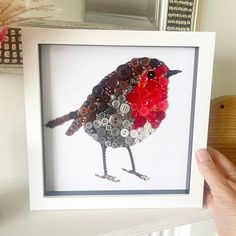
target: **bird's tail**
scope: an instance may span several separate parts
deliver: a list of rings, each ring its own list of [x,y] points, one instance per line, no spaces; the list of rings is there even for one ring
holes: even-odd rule
[[[70,113],[63,116],[57,118],[53,120],[48,121],[46,125],[45,126],[49,128],[54,128],[65,123],[66,122],[70,120],[74,120],[68,129],[67,128],[66,135],[70,136],[74,134],[82,125],[82,123],[80,121],[80,116],[78,110],[76,111],[70,112]]]

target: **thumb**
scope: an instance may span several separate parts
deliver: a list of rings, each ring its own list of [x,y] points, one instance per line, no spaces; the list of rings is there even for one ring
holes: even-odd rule
[[[223,175],[222,175],[217,167],[213,161],[208,151],[204,149],[201,149],[196,152],[196,159],[198,166],[199,169],[202,175],[209,186],[211,190],[212,193],[217,192],[219,191],[217,190],[222,190],[222,185],[227,185],[227,181]]]

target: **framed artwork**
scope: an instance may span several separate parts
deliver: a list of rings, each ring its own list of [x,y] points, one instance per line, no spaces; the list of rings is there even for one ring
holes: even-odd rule
[[[124,208],[183,207],[202,207],[203,180],[198,172],[194,159],[194,154],[197,149],[206,146],[214,48],[214,33],[194,33],[135,31],[47,29],[24,28],[23,33],[24,67],[28,149],[30,195],[31,209],[69,209]]]

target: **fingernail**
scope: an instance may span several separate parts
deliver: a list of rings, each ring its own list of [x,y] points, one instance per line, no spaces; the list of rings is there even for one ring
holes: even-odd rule
[[[199,162],[203,162],[211,160],[210,159],[210,157],[207,151],[205,150],[198,150],[196,153],[196,157]]]

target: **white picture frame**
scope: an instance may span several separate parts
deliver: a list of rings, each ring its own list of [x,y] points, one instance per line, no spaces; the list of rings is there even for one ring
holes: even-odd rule
[[[28,151],[30,201],[31,210],[78,209],[100,209],[123,208],[147,208],[202,207],[203,189],[203,180],[199,173],[194,158],[194,154],[197,149],[206,147],[207,141],[209,110],[213,65],[215,33],[196,33],[144,31],[92,30],[79,29],[75,30],[65,29],[53,29],[23,28],[24,73]],[[153,185],[146,188],[142,181],[142,191],[131,185],[123,185],[119,188],[114,187],[115,191],[101,191],[93,190],[87,194],[76,190],[77,183],[70,180],[58,165],[56,156],[45,157],[45,149],[49,148],[45,128],[45,117],[48,113],[47,103],[41,94],[46,94],[45,89],[49,76],[54,82],[56,71],[61,73],[56,75],[64,79],[69,71],[63,75],[65,69],[60,70],[61,66],[59,58],[67,58],[72,66],[77,56],[76,51],[80,54],[84,49],[88,54],[93,65],[98,58],[92,58],[94,48],[99,52],[102,58],[106,62],[104,67],[111,68],[105,56],[112,52],[111,61],[119,65],[115,55],[119,55],[123,60],[126,48],[131,56],[136,56],[135,51],[144,50],[148,55],[152,55],[152,51],[158,50],[159,55],[166,55],[167,61],[173,59],[177,66],[178,54],[184,59],[184,55],[190,55],[191,60],[183,59],[183,67],[190,70],[192,83],[186,89],[184,95],[189,93],[189,110],[181,112],[189,117],[189,125],[186,129],[188,143],[187,147],[188,157],[183,163],[187,164],[185,170],[186,191],[169,191],[172,187],[164,188],[165,192],[152,191]],[[50,171],[56,168],[58,182],[56,186],[52,186]],[[164,171],[175,178],[172,167],[176,161],[170,162],[167,158],[170,167]],[[62,91],[63,87],[57,87],[58,81],[52,91]],[[70,111],[64,109],[67,104],[61,105],[59,98],[59,111],[62,106],[66,113]],[[73,172],[73,161],[70,166],[66,173]],[[103,71],[95,80],[99,83],[101,75],[106,76]],[[104,185],[97,184],[95,188],[104,189]],[[144,153],[149,153],[151,157],[153,152],[151,145],[149,151]],[[173,98],[174,94],[170,95],[170,100],[177,99],[177,95]],[[146,148],[152,142],[146,139]],[[172,143],[170,149],[174,149],[176,144]],[[86,152],[80,155],[91,157]],[[59,128],[65,133],[66,128]],[[99,72],[88,67],[90,71]],[[180,78],[185,79],[184,72]],[[86,146],[88,144],[81,144],[81,148]],[[71,184],[74,191],[69,190]],[[75,149],[69,153],[76,153]],[[178,98],[181,98],[180,89]],[[64,64],[66,69],[69,64]],[[193,64],[187,64],[192,60]],[[48,96],[54,96],[49,92]],[[184,142],[184,138],[178,139]],[[68,181],[63,185],[64,180]],[[71,96],[63,95],[69,98]],[[98,181],[107,181],[102,179]],[[174,91],[174,87],[170,89]]]

